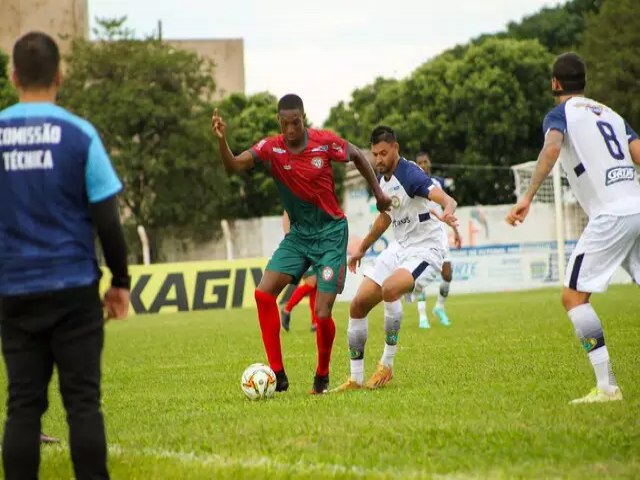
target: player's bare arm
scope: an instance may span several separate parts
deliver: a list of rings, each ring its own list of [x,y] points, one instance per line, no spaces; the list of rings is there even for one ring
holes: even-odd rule
[[[254,165],[254,159],[252,154],[248,150],[241,153],[237,156],[234,155],[229,146],[226,139],[226,125],[223,118],[219,114],[218,110],[215,109],[212,116],[211,125],[212,132],[216,135],[220,152],[224,163],[225,169],[229,174],[251,169]]]
[[[350,143],[348,143],[347,149],[350,160],[353,161],[360,173],[365,179],[372,190],[376,199],[376,205],[379,212],[385,212],[391,207],[391,198],[385,194],[380,187],[375,174],[371,165],[362,152],[357,147]]]
[[[539,187],[548,176],[552,170],[560,154],[561,149],[564,136],[563,133],[557,130],[550,130],[546,136],[544,145],[539,155],[534,173],[529,188],[522,199],[515,205],[507,216],[506,221],[513,226],[523,222],[527,215],[532,201]]]
[[[443,208],[443,213],[440,218],[443,222],[452,227],[456,227],[458,225],[458,221],[454,214],[458,203],[441,188],[435,187],[429,191],[428,199],[437,203]]]
[[[629,148],[631,156],[633,163],[639,166],[640,166],[640,139],[636,139],[629,143]]]
[[[374,221],[372,226],[369,232],[361,242],[356,253],[349,258],[348,263],[348,267],[351,272],[355,273],[356,269],[359,265],[366,252],[380,237],[388,228],[391,224],[391,218],[387,213],[381,212]]]

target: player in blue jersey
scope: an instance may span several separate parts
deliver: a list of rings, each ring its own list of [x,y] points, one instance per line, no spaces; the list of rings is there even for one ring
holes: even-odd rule
[[[441,232],[442,222],[432,217],[430,201],[437,202],[444,210],[442,220],[451,226],[458,222],[454,214],[456,202],[432,181],[416,164],[401,157],[395,133],[389,126],[377,126],[371,134],[371,150],[379,176],[379,184],[382,192],[392,198],[391,208],[376,218],[370,231],[362,241],[357,251],[348,261],[349,269],[354,272],[370,246],[392,225],[395,240],[377,257],[373,268],[366,272],[358,291],[351,303],[348,331],[348,340],[351,359],[350,379],[334,391],[356,390],[363,387],[378,388],[387,384],[393,377],[393,365],[403,313],[401,299],[403,295],[412,293],[417,295],[440,274],[445,253]],[[384,352],[375,373],[364,385],[364,350],[368,335],[368,314],[379,302],[384,302],[384,318],[385,340]]]
[[[621,266],[630,274],[635,283],[640,284],[640,186],[634,166],[640,165],[640,139],[624,119],[609,107],[584,96],[586,81],[586,65],[577,54],[569,52],[556,57],[552,71],[552,90],[559,104],[546,115],[543,124],[545,139],[528,191],[509,213],[506,220],[513,226],[524,221],[537,190],[559,159],[573,193],[590,219],[572,253],[567,269],[562,296],[562,301],[577,335],[593,366],[597,385],[586,396],[573,400],[572,404],[590,403],[622,400],[622,394],[614,376],[601,322],[590,302],[591,293],[606,291],[613,273]]]
[[[8,375],[7,415],[2,447],[5,478],[38,478],[41,417],[48,407],[48,387],[55,364],[69,428],[69,441],[76,479],[105,479],[109,477],[106,460],[107,452],[103,418],[100,410],[101,356],[104,338],[104,308],[107,318],[124,318],[128,311],[130,282],[124,241],[116,201],[122,185],[115,173],[98,134],[90,123],[54,104],[61,79],[59,50],[52,38],[42,33],[32,32],[21,37],[13,47],[13,79],[21,102],[0,112],[0,278],[0,316],[2,351]],[[100,275],[94,244],[94,228],[100,240],[107,265],[112,274],[111,286],[102,303],[97,292]]]
[[[440,283],[439,294],[437,301],[433,309],[433,313],[438,317],[442,325],[447,326],[451,324],[445,309],[445,302],[449,295],[450,285],[452,281],[452,268],[449,247],[449,238],[443,223],[442,228],[443,241],[446,251],[441,272],[442,282]],[[430,176],[433,182],[442,189],[445,185],[445,179],[441,177],[435,177],[431,175],[431,163],[429,155],[425,152],[420,152],[416,158],[416,162],[425,173]],[[426,301],[424,291],[420,296],[418,301],[419,321],[419,328],[430,328],[426,310]],[[461,238],[457,226],[450,226],[454,234],[454,245],[458,250],[461,246]],[[441,218],[442,214],[442,209],[437,203],[432,202],[432,212],[437,218]]]

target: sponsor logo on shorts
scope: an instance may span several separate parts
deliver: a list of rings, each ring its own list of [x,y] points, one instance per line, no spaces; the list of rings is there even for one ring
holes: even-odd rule
[[[393,208],[399,208],[400,206],[400,199],[399,197],[394,195],[391,200],[392,200],[392,204]]]
[[[293,167],[289,164],[285,164],[284,166],[283,164],[283,169],[286,170],[291,170],[292,168]]]
[[[605,182],[606,186],[617,183],[623,181],[633,181],[635,177],[635,170],[633,166],[625,166],[623,167],[617,167],[611,168],[606,171],[606,180]]]
[[[322,272],[321,272],[323,280],[328,282],[332,280],[334,276],[334,272],[332,268],[328,266],[325,266],[322,270]]]
[[[315,157],[313,158],[312,158],[311,162],[314,167],[319,169],[323,167],[324,163],[322,158],[320,157]]]
[[[281,154],[285,154],[286,152],[286,150],[278,147],[273,147],[272,150],[274,153]]]

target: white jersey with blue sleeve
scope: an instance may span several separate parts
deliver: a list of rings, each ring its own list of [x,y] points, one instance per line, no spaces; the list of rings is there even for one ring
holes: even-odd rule
[[[640,188],[628,145],[639,137],[616,112],[604,105],[584,97],[573,97],[556,107],[546,116],[543,127],[545,135],[551,130],[558,130],[564,134],[560,157],[561,164],[574,194],[589,217],[589,221],[575,247],[568,262],[564,285],[573,290],[592,293],[605,291],[613,274],[621,266],[626,270],[636,283],[640,284]]]
[[[381,287],[387,278],[400,268],[410,272],[414,279],[414,294],[416,295],[423,291],[426,286],[437,279],[441,271],[445,253],[445,248],[442,240],[443,224],[430,213],[430,201],[426,198],[431,190],[436,187],[431,178],[416,164],[401,158],[392,176],[387,180],[382,176],[379,181],[381,188],[392,200],[392,208],[388,213],[391,218],[395,239],[376,259],[374,265],[364,274]]]
[[[636,173],[629,151],[629,143],[638,137],[625,121],[611,108],[585,97],[573,97],[552,109],[544,119],[543,128],[545,135],[551,130],[557,130],[565,134],[559,159],[572,190],[586,214],[591,218],[601,214],[612,215],[628,215],[640,213],[640,185],[637,180]]]
[[[391,218],[395,238],[402,247],[406,248],[414,246],[424,247],[430,244],[440,244],[442,223],[431,215],[430,210],[431,203],[428,199],[429,192],[436,186],[430,177],[426,174],[414,163],[401,158],[392,176],[387,180],[382,176],[379,181],[381,188],[392,200],[392,208],[388,213]]]

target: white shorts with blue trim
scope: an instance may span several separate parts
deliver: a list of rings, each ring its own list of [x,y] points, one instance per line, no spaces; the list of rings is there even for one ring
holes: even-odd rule
[[[577,243],[567,266],[564,286],[582,292],[593,293],[606,291],[611,278],[617,269],[622,266],[632,278],[636,284],[640,284],[640,213],[624,216],[600,215],[590,220]]]
[[[376,259],[373,265],[366,270],[364,275],[372,280],[377,284],[381,286],[388,277],[392,275],[395,271],[402,268],[407,270],[414,276],[414,286],[413,295],[419,295],[426,286],[438,279],[441,273],[445,250],[440,246],[437,248],[412,247],[406,248],[401,247],[397,241],[393,241]]]

